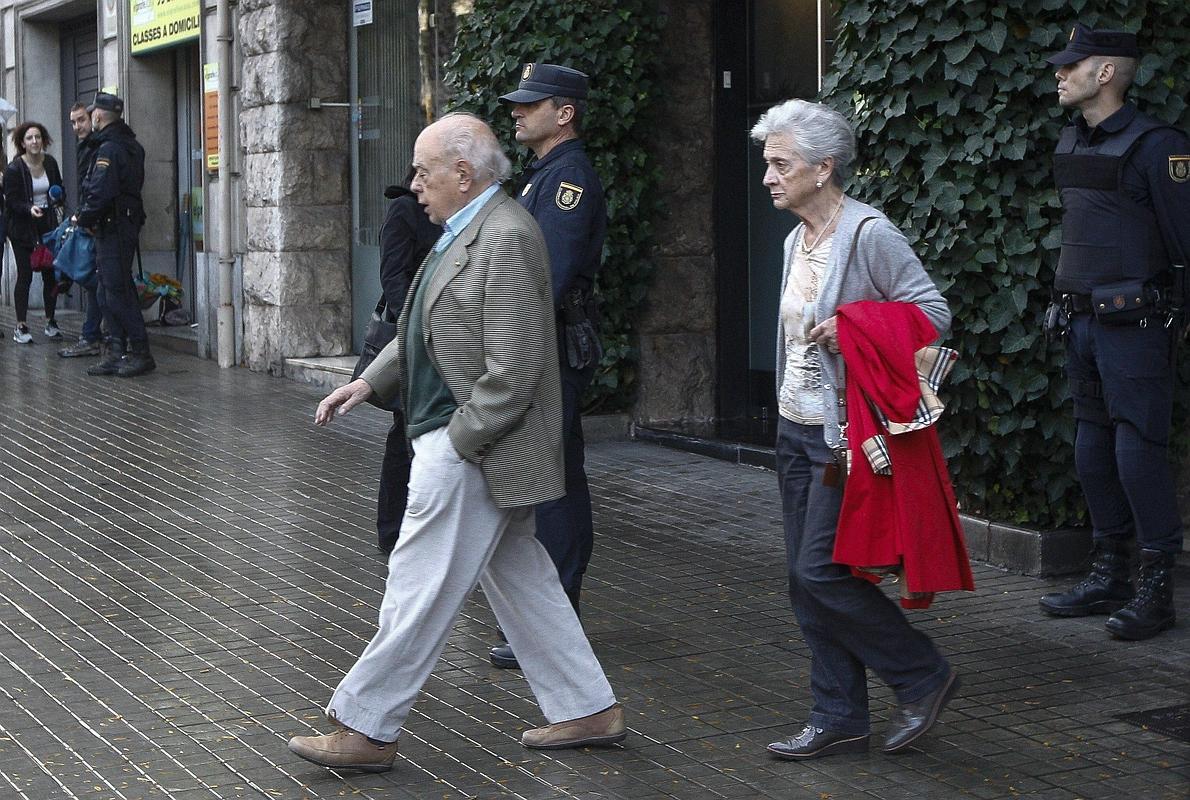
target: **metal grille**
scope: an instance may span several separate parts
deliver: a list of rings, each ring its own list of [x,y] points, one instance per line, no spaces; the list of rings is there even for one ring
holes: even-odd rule
[[[418,0],[374,0],[373,23],[355,29],[358,79],[353,118],[358,150],[357,195],[355,205],[355,244],[376,246],[387,203],[382,192],[387,185],[404,182],[412,154],[414,139],[426,122],[420,105],[421,89],[418,45],[419,33]]]

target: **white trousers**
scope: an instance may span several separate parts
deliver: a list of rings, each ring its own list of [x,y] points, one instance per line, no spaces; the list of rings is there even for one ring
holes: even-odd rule
[[[407,507],[396,547],[392,551],[377,633],[332,695],[326,713],[349,727],[377,740],[395,741],[418,694],[440,656],[458,614],[478,581],[512,648],[548,723],[594,715],[615,702],[614,694],[559,581],[556,569],[534,534],[534,507],[502,509],[495,506],[480,468],[458,457],[444,426],[415,438]]]

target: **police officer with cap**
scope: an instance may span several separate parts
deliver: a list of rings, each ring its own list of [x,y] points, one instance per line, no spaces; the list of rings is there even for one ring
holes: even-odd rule
[[[552,287],[557,315],[562,385],[566,495],[561,499],[537,506],[536,535],[551,556],[567,596],[578,612],[582,581],[592,552],[593,528],[590,493],[584,467],[585,457],[580,402],[602,355],[597,335],[593,286],[600,267],[608,217],[601,183],[580,140],[588,93],[588,76],[576,69],[545,63],[524,64],[518,89],[499,98],[510,105],[517,141],[531,149],[536,158],[521,177],[517,200],[532,214],[544,234],[550,262]],[[491,663],[500,668],[518,667],[512,648],[506,644],[491,649]]]
[[[1082,112],[1062,133],[1055,153],[1054,172],[1063,207],[1061,251],[1056,275],[1054,316],[1065,322],[1068,376],[1076,420],[1075,464],[1089,510],[1094,536],[1093,566],[1087,578],[1066,592],[1046,594],[1039,600],[1043,612],[1057,616],[1110,615],[1105,626],[1114,637],[1132,640],[1149,639],[1174,625],[1173,568],[1183,534],[1167,452],[1172,410],[1176,346],[1183,323],[1184,267],[1190,254],[1190,141],[1183,132],[1141,112],[1126,98],[1140,55],[1133,33],[1091,29],[1079,24],[1071,32],[1066,48],[1046,60],[1055,66],[1059,105]],[[1131,539],[1136,539],[1140,557],[1139,575],[1134,589],[1129,555]]]
[[[77,221],[82,227],[94,231],[101,301],[109,337],[106,358],[88,369],[88,374],[132,377],[155,369],[131,271],[132,262],[138,249],[139,233],[145,219],[142,197],[145,153],[132,130],[123,120],[124,101],[113,94],[98,91],[91,107],[93,125],[94,161],[83,187]]]

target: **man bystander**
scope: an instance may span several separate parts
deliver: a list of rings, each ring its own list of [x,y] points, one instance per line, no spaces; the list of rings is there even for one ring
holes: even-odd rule
[[[518,201],[541,226],[548,250],[557,332],[557,346],[562,392],[566,495],[537,507],[537,537],[549,553],[568,598],[578,614],[583,579],[592,554],[594,535],[590,492],[585,471],[585,447],[581,416],[581,401],[600,359],[593,288],[600,265],[608,220],[602,185],[586,154],[581,136],[588,92],[588,76],[576,70],[552,64],[536,63],[523,65],[518,89],[499,98],[512,106],[516,141],[530,148],[536,158],[521,177]],[[490,650],[491,663],[498,668],[517,668],[518,664],[512,645],[503,643]]]
[[[391,557],[376,635],[333,693],[325,713],[339,728],[326,735],[293,737],[288,748],[300,757],[322,766],[379,772],[391,769],[397,750],[397,737],[421,688],[445,646],[452,625],[477,581],[523,663],[526,677],[549,724],[523,733],[521,743],[529,748],[552,749],[616,743],[627,736],[623,712],[560,585],[546,551],[534,537],[534,505],[563,495],[561,405],[546,247],[533,218],[499,190],[511,167],[489,127],[473,115],[450,114],[425,129],[415,141],[413,189],[432,221],[445,227],[443,234],[412,280],[398,324],[398,334],[358,379],[329,394],[318,406],[314,422],[323,426],[376,393],[385,399],[401,391],[414,452],[405,517]]]
[[[1090,514],[1094,540],[1093,566],[1087,578],[1066,592],[1046,594],[1040,600],[1041,611],[1056,616],[1110,614],[1105,627],[1116,638],[1144,640],[1174,626],[1173,570],[1183,533],[1167,451],[1171,424],[1176,347],[1183,321],[1185,270],[1190,250],[1190,141],[1183,132],[1139,111],[1126,97],[1135,76],[1140,55],[1134,34],[1075,25],[1065,49],[1046,60],[1056,68],[1058,103],[1082,115],[1062,132],[1055,154],[1054,172],[1063,207],[1062,242],[1055,282],[1054,320],[1065,319],[1066,367],[1076,418],[1075,465]],[[1134,539],[1140,550],[1139,578],[1133,587],[1129,550]]]
[[[79,340],[75,343],[58,351],[58,355],[65,358],[100,355],[102,351],[102,312],[98,298],[98,279],[88,286],[83,286],[86,306],[85,317]],[[69,119],[73,131],[78,140],[77,151],[77,183],[80,193],[94,164],[97,144],[91,135],[93,131],[91,117],[84,103],[76,102],[70,110]]]

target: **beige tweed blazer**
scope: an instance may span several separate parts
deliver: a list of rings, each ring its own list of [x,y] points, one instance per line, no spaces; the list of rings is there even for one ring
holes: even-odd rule
[[[554,317],[547,252],[543,237],[533,217],[500,190],[485,205],[442,255],[426,289],[422,312],[425,348],[459,407],[448,425],[449,438],[462,458],[480,465],[496,505],[503,508],[537,504],[564,496],[561,396]],[[423,276],[424,263],[412,280],[398,324],[398,334],[360,376],[385,400],[408,386],[407,363],[401,348],[407,333],[407,316]]]

